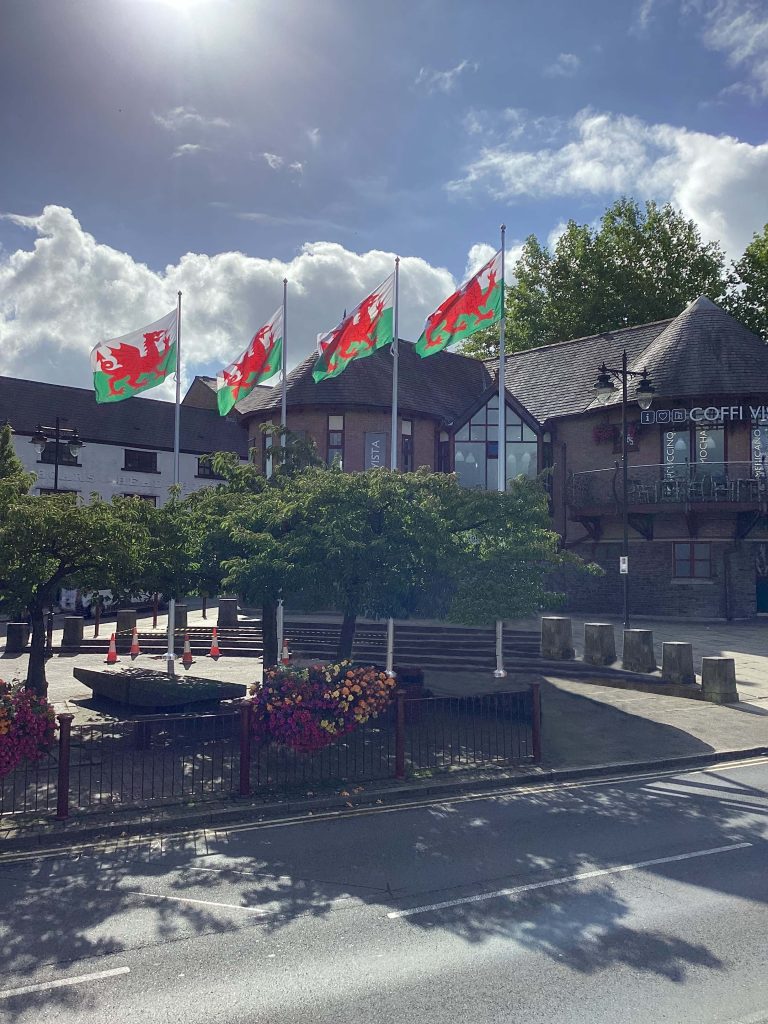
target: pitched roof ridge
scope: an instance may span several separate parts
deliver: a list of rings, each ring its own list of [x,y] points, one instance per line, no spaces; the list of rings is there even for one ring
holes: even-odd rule
[[[0,379],[22,384],[29,384],[37,386],[54,388],[60,390],[79,392],[93,396],[95,402],[95,393],[92,387],[83,387],[52,382],[15,377],[7,374],[1,374]],[[146,398],[156,404],[173,406],[176,402],[166,399],[152,399]],[[129,398],[138,398],[142,395],[134,395]]]
[[[583,342],[606,336],[626,333],[673,322],[677,317],[671,317],[636,325],[610,329],[590,335],[549,343],[545,345],[535,346],[529,349],[514,351],[507,354],[507,359],[518,356],[522,356],[534,351],[542,351]],[[483,360],[488,363],[493,360]],[[498,361],[498,356],[493,358]]]

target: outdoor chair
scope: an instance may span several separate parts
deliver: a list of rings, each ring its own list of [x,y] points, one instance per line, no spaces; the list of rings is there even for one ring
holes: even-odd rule
[[[727,475],[723,474],[716,474],[709,477],[709,487],[711,498],[715,501],[730,499],[730,488]]]

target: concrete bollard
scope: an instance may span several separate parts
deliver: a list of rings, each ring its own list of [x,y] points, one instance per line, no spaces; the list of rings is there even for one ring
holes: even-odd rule
[[[68,616],[64,618],[62,643],[62,647],[71,650],[79,650],[83,639],[84,623],[84,618],[81,616]]]
[[[7,625],[6,642],[5,649],[6,654],[19,653],[23,652],[27,647],[29,640],[29,628],[27,622],[9,622]]]
[[[704,699],[713,703],[720,704],[735,703],[739,701],[739,697],[736,685],[735,668],[735,660],[731,658],[713,656],[702,658],[702,694]]]
[[[661,673],[663,681],[674,684],[690,684],[696,682],[693,664],[693,649],[691,643],[683,642],[662,642],[662,668]]]
[[[177,603],[175,607],[175,630],[186,629],[188,625],[188,606],[184,604],[179,604]]]
[[[562,617],[550,616],[541,618],[541,656],[546,659],[561,660],[570,660],[574,658],[574,651],[572,639],[572,620],[568,617]]]
[[[635,629],[625,629],[623,633],[623,649],[622,666],[624,670],[641,673],[650,673],[657,669],[653,645],[653,634],[651,630]]]
[[[135,609],[119,609],[117,612],[117,617],[116,630],[118,634],[123,633],[131,633],[137,622],[137,614]]]
[[[217,624],[219,628],[236,628],[238,625],[238,602],[237,598],[219,598],[218,607],[218,617]]]
[[[584,623],[584,661],[592,665],[601,666],[613,664],[616,660],[616,653],[614,631],[613,625],[601,623]]]

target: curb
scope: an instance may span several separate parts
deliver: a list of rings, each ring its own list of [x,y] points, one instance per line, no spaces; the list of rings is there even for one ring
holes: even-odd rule
[[[49,847],[63,851],[78,845],[133,838],[156,838],[172,834],[202,832],[238,825],[267,824],[271,821],[304,820],[309,813],[364,810],[380,803],[389,807],[454,798],[471,798],[525,790],[538,786],[615,777],[622,780],[649,773],[702,767],[768,756],[768,745],[705,754],[673,756],[652,761],[618,762],[588,767],[541,769],[501,778],[436,781],[426,785],[405,785],[395,788],[369,789],[350,800],[337,794],[312,800],[298,800],[245,807],[241,804],[211,809],[200,814],[171,816],[157,820],[119,820],[95,824],[85,819],[55,823],[45,832],[23,835],[23,826],[18,836],[4,840],[0,863],[10,854],[39,849],[42,853]]]

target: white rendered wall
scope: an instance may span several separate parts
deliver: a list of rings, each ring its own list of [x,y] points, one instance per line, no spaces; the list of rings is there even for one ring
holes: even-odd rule
[[[107,500],[115,495],[136,494],[156,496],[157,506],[164,504],[173,481],[173,452],[157,450],[157,473],[143,473],[123,470],[125,447],[89,442],[78,453],[79,466],[59,465],[58,489],[76,491],[86,500],[94,491]],[[54,465],[40,463],[37,450],[30,442],[28,436],[14,435],[14,447],[25,468],[38,475],[31,493],[38,494],[41,489],[52,489],[54,481]],[[215,479],[197,477],[198,456],[180,452],[180,483],[184,494],[215,484]]]

